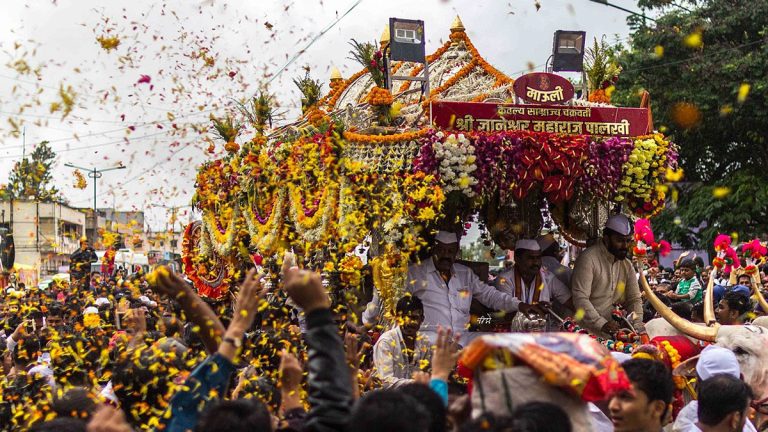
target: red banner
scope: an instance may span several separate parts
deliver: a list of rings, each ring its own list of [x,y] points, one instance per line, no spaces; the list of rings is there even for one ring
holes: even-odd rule
[[[526,105],[483,103],[471,103],[438,101],[431,104],[432,123],[442,129],[467,132],[471,131],[488,132],[511,130],[528,130],[538,132],[608,136],[640,136],[650,133],[648,108],[587,107],[552,105]]]

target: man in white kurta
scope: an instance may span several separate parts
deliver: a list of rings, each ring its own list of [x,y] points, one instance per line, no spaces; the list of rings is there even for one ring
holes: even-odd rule
[[[568,289],[557,277],[542,266],[542,257],[539,245],[535,240],[523,239],[517,241],[515,248],[515,265],[509,270],[502,272],[497,279],[497,287],[500,291],[505,292],[515,297],[518,302],[518,310],[522,304],[530,305],[550,303],[554,300],[566,307],[572,308],[571,295]]]
[[[403,298],[399,299],[395,307],[396,323],[395,327],[383,333],[374,345],[373,354],[376,375],[380,378],[385,388],[396,387],[413,382],[413,373],[426,369],[431,358],[431,347],[428,339],[418,331],[424,319],[423,304],[418,297],[406,293]]]
[[[405,290],[422,300],[424,308],[424,320],[420,331],[429,338],[430,343],[435,343],[437,327],[451,328],[455,335],[464,333],[470,321],[470,308],[473,298],[490,309],[516,313],[519,302],[512,296],[482,282],[469,267],[454,263],[459,249],[457,234],[440,231],[437,237],[431,258],[409,267]],[[367,325],[376,324],[381,312],[381,301],[377,291],[363,314],[363,322]],[[462,336],[462,342],[466,342],[466,338]]]

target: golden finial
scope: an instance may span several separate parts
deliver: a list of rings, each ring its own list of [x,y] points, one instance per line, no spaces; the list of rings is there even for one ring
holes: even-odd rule
[[[459,16],[457,15],[452,23],[450,28],[451,32],[464,32],[465,28]]]
[[[390,29],[388,24],[387,24],[384,29],[381,35],[380,42],[382,48],[390,42]]]
[[[343,80],[343,78],[339,70],[336,66],[332,66],[330,76],[331,83],[337,80]]]

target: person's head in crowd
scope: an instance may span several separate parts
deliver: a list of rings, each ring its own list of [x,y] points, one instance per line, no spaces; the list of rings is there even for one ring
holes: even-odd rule
[[[452,267],[456,260],[459,249],[459,239],[456,233],[445,231],[439,231],[436,236],[434,245],[432,249],[432,253],[435,267],[442,273],[446,273],[450,272]]]
[[[237,385],[232,395],[233,399],[258,399],[268,407],[271,413],[277,414],[282,401],[282,396],[273,379],[264,375],[264,370],[250,366],[240,373]]]
[[[430,423],[428,432],[446,432],[446,417],[447,411],[442,399],[429,387],[422,384],[412,383],[399,388],[400,391],[412,397],[426,408],[429,413]]]
[[[272,432],[275,428],[272,418],[265,404],[257,399],[239,399],[235,400],[225,400],[217,403],[205,411],[200,418],[195,428],[195,432]]]
[[[663,363],[646,359],[632,359],[621,364],[631,383],[631,388],[620,393],[611,398],[608,406],[611,419],[614,425],[615,432],[660,431],[670,403],[672,399],[674,387],[671,373]]]
[[[48,312],[46,318],[46,324],[51,327],[55,329],[61,329],[67,325],[65,310],[63,305],[57,302],[51,304],[48,308]]]
[[[60,417],[47,421],[38,423],[32,426],[27,432],[87,432],[87,425],[85,421],[70,417]]]
[[[696,277],[696,265],[692,259],[684,259],[679,265],[680,273],[682,280],[690,280]]]
[[[89,419],[95,412],[98,407],[98,397],[85,388],[79,388],[75,387],[62,393],[57,392],[54,396],[54,400],[52,406],[52,410],[56,413],[57,417],[70,417],[85,420]]]
[[[720,301],[721,301],[727,290],[725,286],[719,285],[714,285],[713,290],[713,300],[716,306]]]
[[[620,214],[611,216],[606,223],[603,233],[603,243],[607,250],[618,260],[622,260],[627,258],[629,251],[629,246],[632,240],[630,222],[626,216]]]
[[[557,405],[546,402],[529,402],[518,407],[512,414],[512,431],[517,432],[572,432],[572,427],[570,419],[565,411]]]
[[[167,337],[165,343],[138,347],[119,356],[113,367],[112,380],[114,394],[120,402],[120,406],[145,406],[147,410],[131,410],[126,413],[127,420],[134,426],[139,426],[147,423],[152,417],[161,415],[178,385],[177,378],[183,377],[188,370],[187,363],[188,359],[185,355],[185,347],[179,343]]]
[[[696,267],[697,272],[705,268],[705,264],[703,259],[701,256],[697,256],[692,259],[692,260]]]
[[[415,337],[424,320],[424,310],[422,301],[417,297],[406,293],[397,303],[396,308],[397,322],[403,335],[407,337]]]
[[[753,397],[752,389],[745,382],[728,374],[718,374],[701,382],[698,388],[698,426],[703,432],[718,431],[741,431],[748,420],[748,410]]]
[[[18,370],[27,370],[29,366],[37,360],[42,350],[42,346],[39,338],[33,335],[29,335],[24,337],[12,352],[12,360],[14,367]]]
[[[692,305],[691,314],[691,322],[704,323],[703,309],[704,311],[704,305],[703,300]]]
[[[520,272],[521,277],[527,280],[533,279],[540,271],[542,264],[542,256],[539,244],[535,240],[527,239],[521,239],[516,242],[515,249],[515,267],[516,271]]]
[[[712,266],[708,266],[704,267],[701,273],[701,279],[705,286],[708,283],[711,276]]]
[[[737,285],[741,285],[751,289],[752,287],[752,277],[747,274],[743,274],[738,276],[737,281]]]
[[[710,378],[719,374],[726,374],[740,379],[740,367],[737,357],[731,350],[714,345],[709,345],[703,349],[696,363],[695,370],[699,382]]]
[[[745,315],[750,309],[750,304],[749,297],[744,295],[740,292],[733,289],[726,292],[722,299],[717,304],[715,311],[717,321],[722,325],[744,324]]]
[[[693,305],[689,302],[681,302],[673,303],[671,306],[672,311],[679,316],[691,322]]]
[[[354,406],[351,415],[348,425],[348,431],[385,432],[428,432],[430,427],[430,415],[427,409],[413,397],[409,395],[394,389],[375,390],[364,395]]]

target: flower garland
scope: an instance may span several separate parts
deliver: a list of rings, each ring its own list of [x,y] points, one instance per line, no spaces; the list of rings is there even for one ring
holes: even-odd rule
[[[325,237],[331,233],[330,226],[336,212],[336,206],[338,198],[338,187],[334,182],[323,188],[320,197],[317,201],[314,209],[306,209],[303,193],[300,188],[293,184],[288,185],[289,193],[290,216],[297,234],[301,237],[300,240],[314,244],[321,242]]]
[[[187,225],[184,232],[182,241],[181,254],[182,267],[184,272],[193,284],[200,295],[210,298],[219,299],[227,292],[225,284],[223,284],[227,271],[220,258],[205,259],[199,252],[200,241],[205,237],[202,223],[198,221]],[[204,263],[206,262],[211,263],[210,268]]]
[[[514,171],[517,177],[513,195],[515,199],[522,200],[537,182],[542,185],[542,191],[552,203],[557,203],[570,200],[573,196],[577,182],[584,175],[584,169],[580,162],[585,157],[586,147],[585,137],[576,135],[571,136],[523,131],[515,131],[517,139],[513,146]]]
[[[585,176],[581,183],[581,190],[588,192],[595,196],[605,199],[612,200],[616,194],[623,175],[622,168],[628,160],[634,145],[630,139],[619,137],[612,137],[605,139],[594,138],[587,149],[588,158],[585,162]]]
[[[473,188],[477,183],[477,179],[470,175],[477,169],[476,160],[474,153],[475,149],[464,134],[451,134],[446,137],[441,131],[436,134],[439,140],[431,144],[434,154],[439,164],[437,169],[446,194],[456,190],[468,198],[474,198],[476,194]]]
[[[626,201],[631,211],[639,215],[654,215],[663,207],[665,196],[665,191],[657,186],[660,179],[664,178],[668,165],[668,158],[676,162],[676,152],[670,148],[670,142],[664,139],[660,133],[648,136],[640,137],[635,140],[634,147],[623,167],[624,176],[617,191],[618,195],[612,198],[616,201]]]
[[[676,348],[674,348],[670,342],[666,340],[662,340],[661,345],[665,351],[670,363],[670,369],[673,370],[679,366],[681,362],[681,357],[679,353]],[[684,377],[680,376],[673,376],[673,380],[677,389],[680,390],[684,389],[686,386],[686,382]]]
[[[274,250],[280,239],[280,232],[283,225],[285,212],[286,196],[285,189],[282,188],[277,191],[276,196],[271,205],[269,211],[262,214],[258,210],[254,211],[255,204],[250,194],[247,204],[244,208],[243,214],[251,240],[251,244],[256,247],[256,249],[264,254],[271,254]]]
[[[208,211],[204,213],[202,218],[204,231],[207,233],[215,252],[221,256],[226,256],[232,251],[239,230],[237,224],[240,214],[239,206],[236,202],[232,206],[224,205],[220,211],[221,219],[227,221],[225,226],[216,216],[216,211]]]
[[[394,319],[395,305],[404,293],[408,266],[408,255],[402,253],[390,244],[385,247],[384,253],[374,258],[371,262],[373,281],[378,290],[383,306],[383,312],[384,320],[387,321]]]

